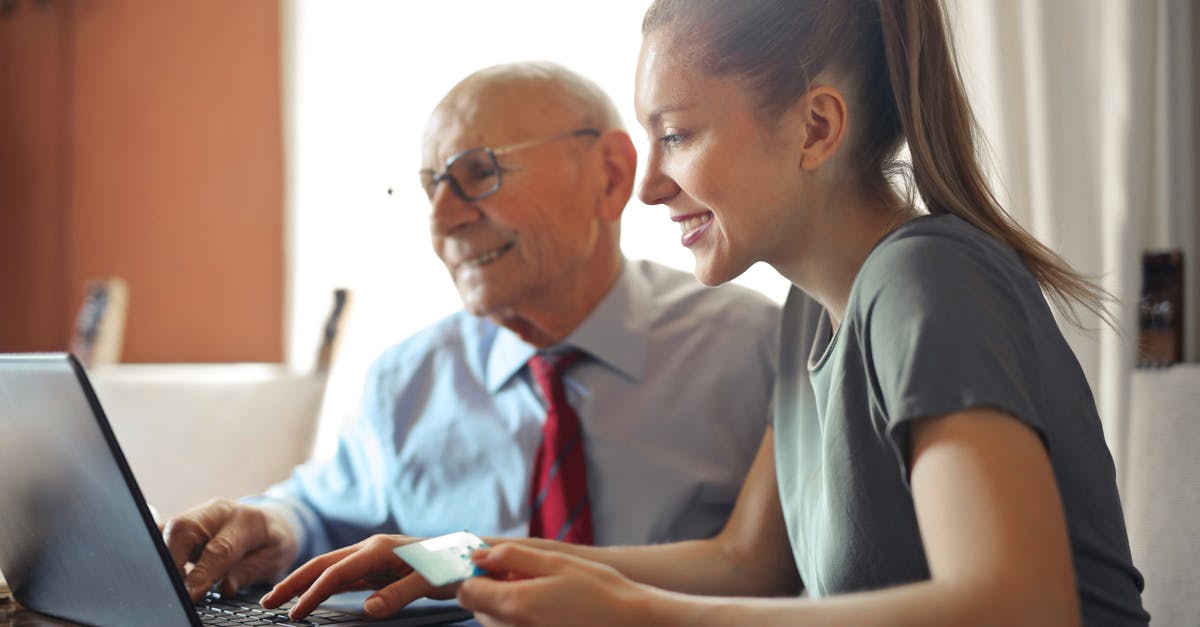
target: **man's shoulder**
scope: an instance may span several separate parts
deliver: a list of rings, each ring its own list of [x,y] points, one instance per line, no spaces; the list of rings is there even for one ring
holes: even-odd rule
[[[440,360],[453,359],[467,360],[480,351],[480,347],[493,341],[497,328],[494,323],[462,311],[457,311],[423,328],[386,349],[375,361],[374,370],[393,370],[398,367],[409,369],[428,363],[435,354]]]
[[[648,285],[655,318],[657,322],[687,320],[700,325],[732,326],[755,332],[771,332],[778,326],[780,305],[758,291],[739,285],[727,283],[716,287],[709,287],[702,284],[691,274],[648,260],[630,261],[632,271]]]

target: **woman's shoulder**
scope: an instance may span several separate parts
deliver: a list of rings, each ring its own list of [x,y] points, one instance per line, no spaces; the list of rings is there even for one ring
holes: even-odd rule
[[[918,307],[952,307],[969,302],[1023,301],[1028,298],[1041,298],[1041,292],[1032,274],[1010,246],[954,215],[930,215],[911,220],[884,237],[867,258],[852,288],[851,300],[867,307],[875,307],[882,303]]]
[[[1028,275],[1028,271],[1012,247],[954,215],[926,215],[911,220],[898,227],[882,239],[868,257],[860,273],[861,278],[889,281],[902,279],[907,273],[929,278],[960,276],[962,278],[980,272]]]

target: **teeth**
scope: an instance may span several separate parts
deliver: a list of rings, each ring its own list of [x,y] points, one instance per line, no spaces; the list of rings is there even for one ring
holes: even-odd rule
[[[707,213],[687,219],[678,223],[683,233],[688,233],[710,221],[712,217],[712,213]]]
[[[510,242],[499,248],[470,259],[464,260],[461,264],[468,267],[478,267],[490,264],[497,259],[510,250],[514,244]]]

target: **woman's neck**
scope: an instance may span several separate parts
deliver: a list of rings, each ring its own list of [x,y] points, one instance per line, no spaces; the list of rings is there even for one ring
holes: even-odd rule
[[[792,258],[774,265],[778,271],[820,303],[828,312],[835,331],[844,318],[853,282],[875,245],[895,228],[920,214],[894,192],[884,199],[855,196],[832,197],[813,213],[804,233],[799,234],[800,241]]]

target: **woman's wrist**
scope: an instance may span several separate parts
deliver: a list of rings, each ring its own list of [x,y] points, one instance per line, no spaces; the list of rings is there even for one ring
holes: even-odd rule
[[[632,593],[629,600],[623,604],[624,608],[622,624],[634,624],[646,627],[658,627],[699,626],[708,624],[704,618],[711,604],[704,598],[665,590],[648,585],[638,583]]]

